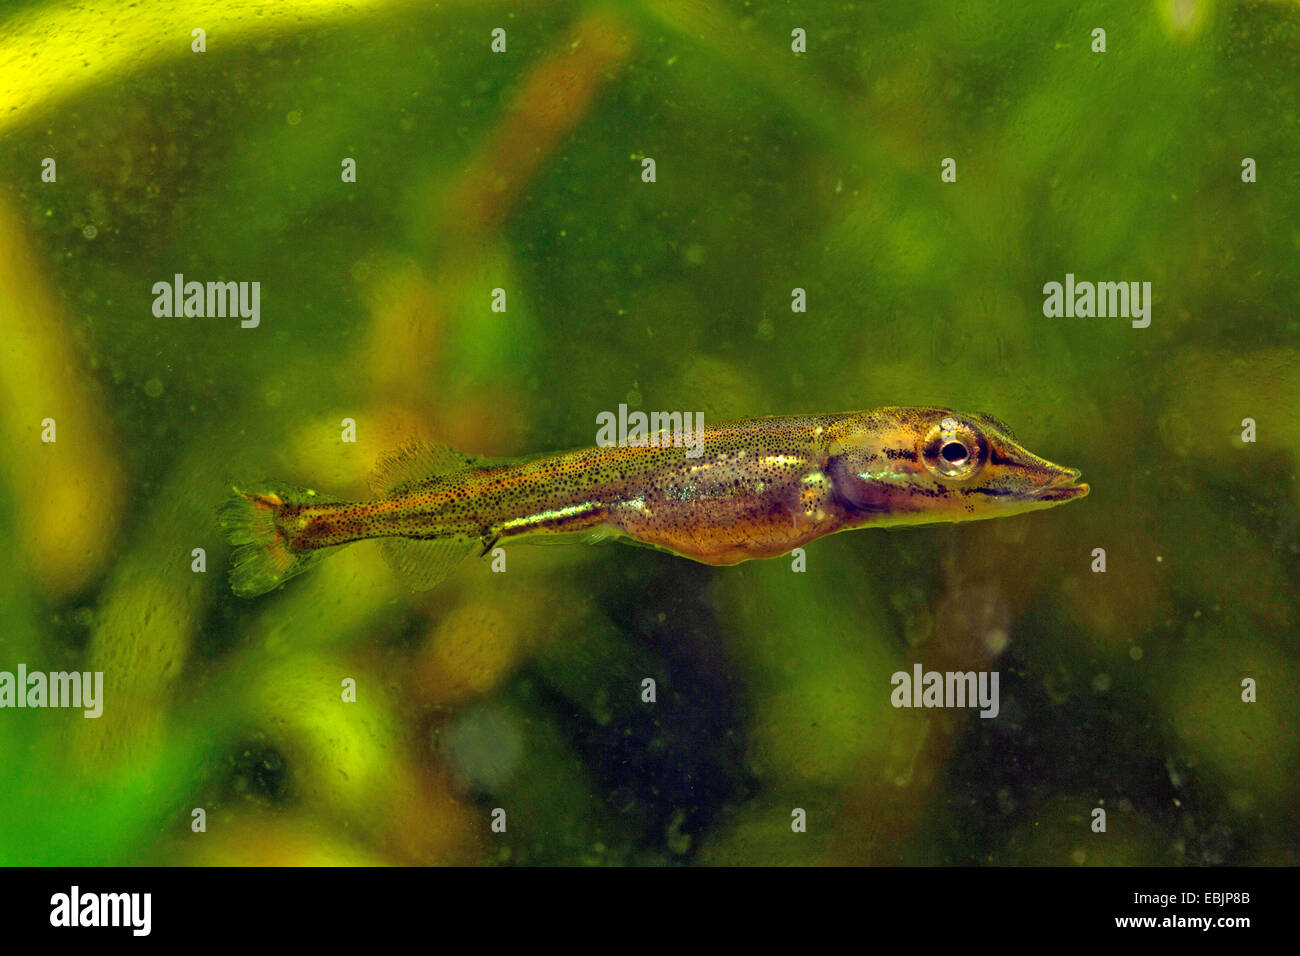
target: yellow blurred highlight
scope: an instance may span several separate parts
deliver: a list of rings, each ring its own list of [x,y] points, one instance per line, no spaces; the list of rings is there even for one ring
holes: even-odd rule
[[[563,642],[566,655],[599,632],[604,618],[592,613],[585,598],[548,573],[555,561],[543,561],[546,552],[554,553],[559,562],[568,557],[591,560],[591,549],[577,545],[556,548],[526,547],[508,550],[509,575],[492,574],[485,557],[468,589],[465,601],[449,611],[432,614],[433,621],[425,642],[410,665],[408,681],[413,696],[433,709],[456,708],[472,699],[491,693],[534,657],[556,642]],[[540,572],[530,562],[543,566]]]
[[[1155,0],[1156,11],[1167,34],[1185,41],[1190,41],[1200,34],[1211,18],[1213,5],[1212,0]]]
[[[175,843],[183,865],[194,866],[348,867],[387,866],[402,862],[374,852],[324,828],[318,820],[296,816],[271,820],[259,817],[236,817],[230,820],[214,814],[209,817],[207,832],[189,834]]]
[[[499,352],[484,345],[529,325],[530,318],[517,304],[509,315],[480,318],[489,307],[488,291],[499,286],[515,288],[502,274],[485,267],[483,256],[464,256],[459,269],[446,268],[436,288],[419,268],[401,268],[378,278],[367,294],[372,319],[366,365],[372,403],[363,410],[366,426],[363,436],[358,415],[358,446],[374,465],[385,454],[418,439],[441,442],[473,455],[500,456],[517,452],[519,436],[525,433],[530,422],[518,381],[503,378]],[[486,368],[453,366],[448,355],[459,342],[464,359],[470,345],[493,357]]]
[[[283,479],[309,488],[325,496],[364,496],[368,491],[368,479],[386,445],[388,429],[394,427],[391,422],[374,414],[359,403],[354,407],[336,406],[293,423],[280,460],[266,466]],[[344,441],[344,422],[347,418],[355,422],[354,441]]]
[[[417,0],[224,0],[219,4],[197,0],[142,0],[130,4],[115,0],[80,0],[53,5],[40,5],[18,13],[0,26],[0,133],[88,87],[124,72],[133,72],[160,60],[196,54],[191,51],[193,29],[205,29],[208,52],[245,40],[250,35],[297,29],[337,20],[353,19],[362,14],[417,6]]]
[[[413,680],[420,695],[445,704],[453,703],[491,690],[513,671],[520,657],[521,643],[517,617],[498,603],[473,603],[455,608],[437,624],[428,650],[415,664]]]
[[[221,474],[235,456],[228,443],[239,439],[235,435],[189,444],[155,488],[101,590],[87,653],[86,668],[105,672],[105,716],[79,727],[77,751],[81,760],[104,771],[117,761],[138,762],[157,744],[173,703],[175,686],[191,657],[204,609],[213,596],[226,590],[225,569],[217,560],[219,540],[214,518],[216,506],[226,491]],[[191,553],[196,546],[207,550],[207,569],[203,574],[193,571]]]
[[[300,774],[295,777],[307,799],[326,804],[351,801],[385,781],[396,742],[403,738],[402,727],[389,710],[383,687],[353,661],[299,648],[281,657],[251,656],[244,661],[240,674],[248,704],[261,726],[298,753]],[[356,681],[356,702],[344,701],[344,680]]]
[[[92,376],[44,274],[44,268],[14,207],[0,198],[0,338],[4,351],[0,367],[0,425],[10,439],[7,452],[0,460],[16,506],[19,544],[34,583],[49,601],[86,586],[113,550],[123,504],[123,478],[113,445],[110,422]],[[56,441],[42,443],[42,421],[54,419]]]
[[[438,416],[433,410],[416,409],[399,402],[358,403],[351,406],[338,406],[295,423],[287,440],[281,444],[282,453],[264,467],[282,479],[311,488],[321,494],[341,497],[372,498],[370,479],[384,456],[416,440],[443,442],[475,455],[491,451],[493,430],[491,414],[476,415],[477,406],[459,406],[445,410],[446,430],[439,427]],[[344,419],[355,421],[355,441],[343,441]],[[512,406],[499,398],[488,401],[487,409],[509,410]],[[459,423],[458,416],[470,415],[469,425]]]
[[[286,586],[279,599],[249,622],[244,637],[252,646],[276,652],[306,647],[352,647],[372,639],[367,632],[382,618],[390,601],[410,600],[410,592],[388,566],[375,542],[362,542],[337,549],[318,565]]]
[[[106,771],[115,764],[140,761],[155,750],[166,730],[167,709],[172,688],[191,652],[196,625],[198,576],[173,560],[172,574],[160,573],[159,566],[147,560],[148,552],[134,554],[116,569],[102,602],[90,643],[87,669],[104,672],[106,702],[104,716],[77,727],[79,751],[86,765]],[[194,580],[191,587],[176,579],[181,573]]]
[[[239,669],[227,675],[242,692],[245,713],[285,755],[297,799],[309,813],[359,828],[375,842],[413,861],[435,862],[462,847],[475,836],[465,810],[451,795],[443,779],[424,767],[427,745],[412,737],[397,709],[402,700],[393,694],[397,689],[366,661],[300,650],[278,658],[262,654],[245,658]],[[344,680],[355,680],[355,701],[344,700]]]
[[[523,384],[507,374],[508,362],[501,350],[510,348],[525,352],[533,318],[527,304],[514,296],[518,289],[510,259],[492,247],[459,250],[443,263],[432,280],[416,267],[401,267],[378,277],[367,293],[372,319],[366,363],[369,389],[376,406],[366,413],[373,426],[384,416],[392,416],[391,431],[381,439],[389,444],[374,448],[375,456],[399,446],[401,435],[435,439],[474,454],[497,455],[514,449],[514,438],[527,430],[522,399],[514,395]],[[507,312],[491,312],[491,290],[498,288],[507,290]]]

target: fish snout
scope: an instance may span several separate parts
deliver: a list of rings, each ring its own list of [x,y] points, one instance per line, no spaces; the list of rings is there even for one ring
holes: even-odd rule
[[[1039,488],[1035,496],[1041,500],[1052,501],[1064,501],[1086,496],[1090,491],[1090,485],[1078,481],[1081,476],[1081,470],[1059,466],[1052,466],[1049,480]]]

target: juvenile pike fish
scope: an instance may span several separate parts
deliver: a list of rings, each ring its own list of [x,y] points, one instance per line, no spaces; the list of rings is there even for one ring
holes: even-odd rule
[[[375,498],[353,502],[329,499],[311,491],[275,483],[237,491],[222,511],[222,524],[234,548],[232,589],[245,598],[264,593],[304,570],[332,548],[368,538],[383,538],[389,560],[417,587],[432,587],[470,553],[485,554],[498,543],[525,537],[568,535],[584,541],[617,535],[708,564],[723,565],[782,554],[828,534],[856,528],[976,520],[1046,508],[1089,494],[1077,470],[1056,465],[1026,450],[999,419],[934,407],[890,407],[813,417],[770,417],[719,424],[703,430],[699,457],[688,457],[681,446],[596,447],[529,459],[498,461],[472,458],[441,445],[420,442],[384,459],[371,482]]]

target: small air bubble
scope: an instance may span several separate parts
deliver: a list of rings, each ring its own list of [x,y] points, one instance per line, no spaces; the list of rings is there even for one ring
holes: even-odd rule
[[[82,231],[85,238],[90,239],[96,238],[98,231],[96,226],[92,224],[87,224]]]

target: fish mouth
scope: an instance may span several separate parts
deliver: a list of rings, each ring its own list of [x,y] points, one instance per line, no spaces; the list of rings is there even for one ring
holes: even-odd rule
[[[1083,497],[1089,494],[1090,486],[1085,483],[1078,483],[1081,473],[1078,469],[1062,469],[1046,484],[1041,486],[1035,491],[1033,496],[1037,500],[1049,502],[1061,502]]]

